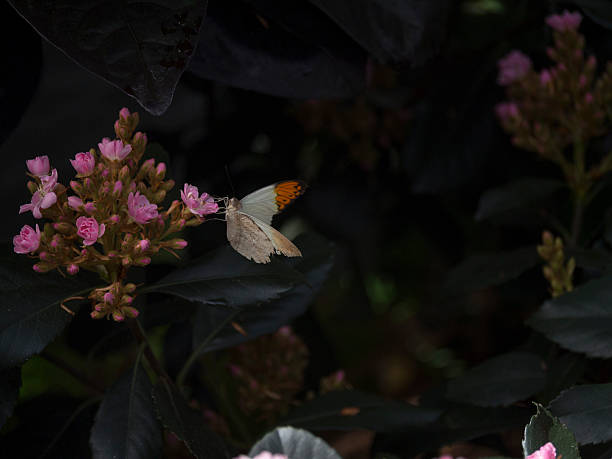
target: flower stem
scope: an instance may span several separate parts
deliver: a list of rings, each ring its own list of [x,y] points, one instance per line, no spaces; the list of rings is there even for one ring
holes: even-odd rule
[[[196,348],[189,357],[181,369],[177,377],[177,387],[183,387],[186,377],[199,356],[203,353],[205,349],[216,336],[242,311],[236,310],[229,314]]]
[[[41,352],[40,356],[46,360],[69,374],[96,393],[99,394],[104,394],[105,388],[79,370],[75,368],[62,359],[51,353],[47,350]]]
[[[129,319],[127,322],[128,327],[140,345],[144,345],[144,354],[152,369],[160,378],[171,382],[171,379],[166,372],[159,361],[155,356],[147,339],[145,333],[137,319]]]

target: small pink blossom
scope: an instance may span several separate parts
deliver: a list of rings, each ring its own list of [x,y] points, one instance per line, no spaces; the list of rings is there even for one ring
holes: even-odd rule
[[[53,192],[46,193],[42,190],[37,190],[33,195],[30,204],[25,204],[20,206],[19,214],[29,211],[32,211],[33,216],[38,219],[42,218],[41,209],[46,209],[50,207],[57,202],[57,195]]]
[[[84,211],[88,214],[93,214],[97,209],[94,203],[92,202],[87,202],[84,206]]]
[[[146,197],[138,192],[134,193],[130,192],[128,196],[128,213],[137,223],[144,224],[148,223],[152,219],[158,217],[157,205],[150,203]]]
[[[117,195],[120,194],[123,188],[123,183],[119,180],[117,181],[116,181],[113,187],[113,194]]]
[[[42,176],[40,177],[42,185],[42,190],[46,193],[52,192],[56,188],[58,177],[57,169],[53,169],[49,175]]]
[[[93,245],[97,240],[100,237],[104,234],[105,230],[105,225],[101,224],[99,225],[95,218],[91,217],[86,217],[82,216],[77,219],[76,223],[77,229],[77,235],[83,238],[83,242],[85,246]]]
[[[15,253],[22,254],[35,252],[39,248],[41,233],[37,223],[35,230],[28,225],[24,225],[20,231],[19,235],[14,236],[13,239],[14,249]]]
[[[499,85],[506,86],[524,77],[531,68],[532,64],[530,58],[523,53],[517,50],[513,50],[503,58],[498,61],[499,72],[497,81]]]
[[[544,445],[537,451],[526,457],[526,459],[556,459],[556,449],[554,445],[550,442],[549,442]]]
[[[130,115],[131,115],[130,110],[126,107],[124,107],[120,110],[119,115],[120,119],[127,120]]]
[[[519,110],[517,105],[513,102],[501,102],[495,106],[495,111],[500,120],[505,121],[509,119],[519,117]]]
[[[124,159],[131,151],[131,145],[124,145],[121,140],[116,140],[112,141],[108,138],[103,138],[101,143],[98,143],[98,146],[102,155],[108,159],[114,161],[120,161]]]
[[[68,199],[68,204],[71,208],[75,210],[79,210],[83,205],[83,203],[82,199],[76,196],[69,196]]]
[[[288,459],[288,456],[280,454],[273,454],[267,451],[265,451],[252,458],[248,457],[250,456],[242,455],[238,456],[233,459]]]
[[[181,192],[181,198],[190,211],[192,213],[201,217],[205,215],[216,213],[218,210],[218,205],[211,196],[206,193],[199,194],[198,188],[192,185],[185,183],[184,188]]]
[[[112,292],[106,292],[103,297],[104,302],[109,304],[113,304],[115,299],[115,298]]]
[[[145,251],[149,249],[150,247],[150,241],[147,239],[143,239],[138,242],[137,246],[140,251]]]
[[[27,160],[26,164],[29,171],[32,175],[43,176],[49,174],[50,166],[49,158],[45,155],[46,156],[38,156],[33,159]]]
[[[67,268],[67,272],[72,275],[78,274],[79,268],[78,266],[74,264],[70,264]]]
[[[84,177],[91,175],[93,173],[95,165],[95,161],[94,157],[91,152],[87,152],[83,153],[77,153],[74,159],[69,160],[79,176]]]
[[[556,31],[560,32],[572,30],[576,30],[580,25],[582,18],[581,14],[578,12],[571,13],[565,9],[562,14],[549,15],[546,19],[546,24]]]

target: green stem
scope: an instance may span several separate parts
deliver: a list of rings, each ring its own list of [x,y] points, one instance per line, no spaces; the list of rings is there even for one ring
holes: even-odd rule
[[[216,336],[242,311],[236,310],[231,313],[202,341],[189,357],[178,374],[176,382],[178,387],[183,387],[186,377],[199,356],[203,353],[205,349]]]
[[[47,349],[41,352],[40,356],[46,360],[69,374],[97,394],[102,394],[105,392],[105,388],[79,370],[73,367],[65,361],[49,352]]]
[[[167,381],[171,381],[171,379],[166,372],[159,361],[155,356],[147,339],[144,331],[141,325],[137,319],[131,319],[127,321],[128,327],[140,345],[144,347],[144,354],[152,370],[162,379]]]
[[[574,204],[574,211],[572,223],[571,234],[569,242],[569,247],[576,247],[579,236],[581,230],[584,210],[583,197],[581,196],[576,196]]]

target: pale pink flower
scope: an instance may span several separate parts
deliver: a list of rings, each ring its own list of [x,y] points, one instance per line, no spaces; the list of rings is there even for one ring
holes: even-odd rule
[[[24,225],[21,229],[19,234],[13,237],[14,251],[19,254],[31,253],[36,251],[39,248],[41,234],[38,224],[35,230],[28,225]]]
[[[58,176],[57,169],[53,169],[49,175],[42,176],[40,177],[42,185],[42,192],[47,193],[53,192],[57,184]]]
[[[49,174],[50,166],[49,158],[45,155],[46,156],[38,156],[33,159],[27,160],[26,164],[29,171],[32,175],[43,176]]]
[[[581,14],[577,12],[570,13],[568,10],[564,10],[562,14],[557,14],[551,15],[546,18],[546,24],[555,30],[561,32],[571,30],[576,30],[580,25],[582,18]]]
[[[532,63],[529,57],[517,50],[513,50],[503,58],[498,61],[499,74],[497,80],[498,84],[502,86],[506,86],[524,77],[531,68]]]
[[[137,223],[144,224],[148,223],[152,219],[158,217],[157,205],[150,203],[146,197],[138,192],[134,193],[130,192],[128,196],[128,213]]]
[[[101,143],[98,143],[98,146],[102,155],[108,159],[114,161],[120,161],[124,159],[131,151],[131,145],[124,145],[121,140],[116,140],[112,141],[108,138],[103,138]]]
[[[94,170],[95,164],[95,160],[93,154],[90,152],[83,153],[77,153],[74,159],[69,160],[79,176],[84,177],[91,175]]]
[[[252,458],[248,457],[250,456],[242,455],[238,456],[233,459],[288,459],[288,456],[280,454],[273,454],[267,451],[265,451]]]
[[[554,445],[550,442],[549,442],[544,445],[537,451],[526,457],[526,459],[556,459],[556,449]]]
[[[32,211],[33,216],[38,219],[42,217],[41,209],[47,209],[57,202],[57,197],[55,193],[51,192],[45,193],[44,190],[37,190],[33,195],[30,204],[25,204],[20,206],[19,214],[29,211]]]
[[[181,192],[181,198],[185,204],[192,213],[201,217],[205,215],[216,213],[218,210],[218,205],[211,196],[206,193],[199,194],[198,188],[192,185],[185,183],[184,188]]]
[[[82,216],[77,219],[76,223],[77,229],[77,235],[83,238],[83,242],[85,246],[93,245],[97,240],[100,237],[104,234],[105,230],[105,224],[98,224],[95,218],[91,217],[86,217]]]
[[[495,111],[500,120],[505,121],[511,118],[519,117],[519,110],[517,105],[513,102],[501,102],[495,106]]]

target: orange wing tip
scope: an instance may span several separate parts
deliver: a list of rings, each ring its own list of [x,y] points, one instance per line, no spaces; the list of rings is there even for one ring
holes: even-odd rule
[[[274,189],[276,196],[276,203],[279,211],[285,208],[306,191],[307,185],[305,182],[298,180],[286,180],[288,181],[283,181],[276,184]]]

